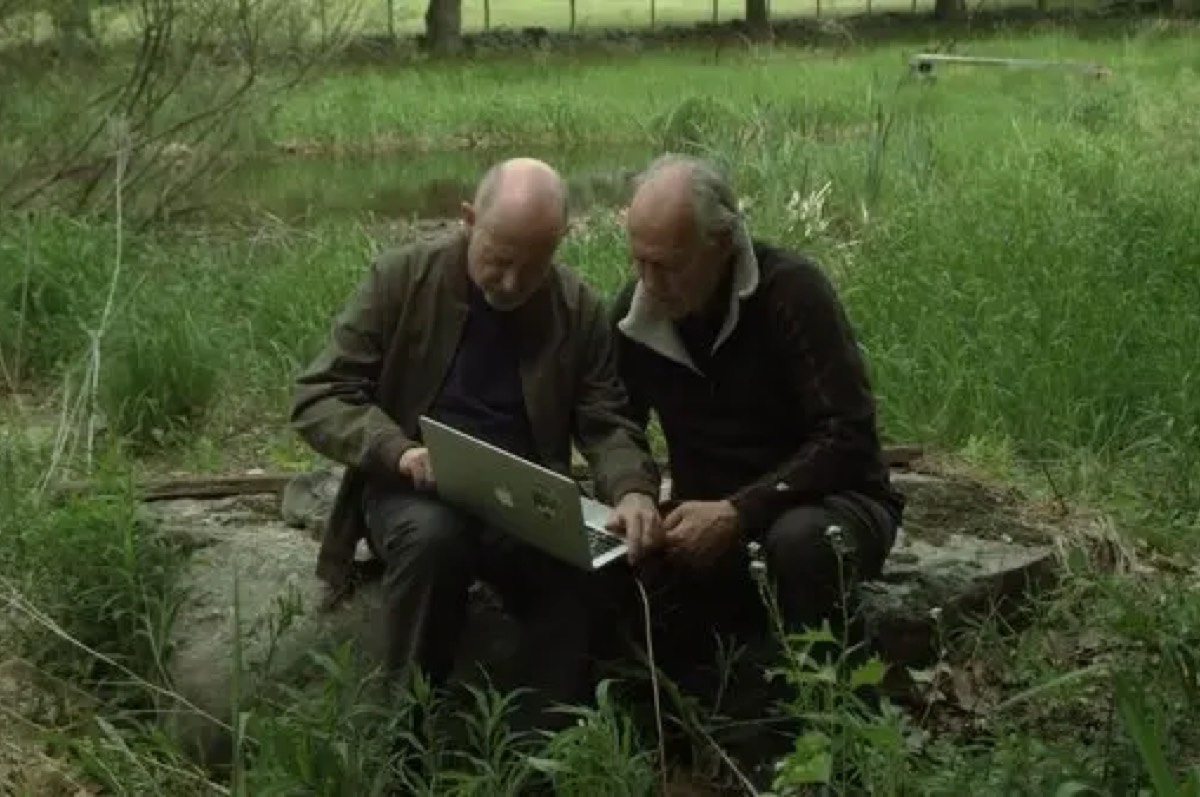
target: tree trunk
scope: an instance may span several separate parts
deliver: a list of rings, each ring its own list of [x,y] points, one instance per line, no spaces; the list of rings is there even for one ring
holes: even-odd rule
[[[943,20],[955,19],[961,16],[965,9],[965,5],[964,0],[935,0],[934,15],[936,19]]]
[[[756,41],[764,41],[771,38],[771,28],[769,14],[768,0],[746,0],[745,7],[745,14],[747,26],[751,37]]]
[[[439,55],[455,54],[461,50],[462,42],[461,0],[430,0],[425,17],[426,25],[426,46],[431,53]]]

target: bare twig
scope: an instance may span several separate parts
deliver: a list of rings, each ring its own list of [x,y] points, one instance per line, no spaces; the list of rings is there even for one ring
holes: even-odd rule
[[[129,130],[122,186],[125,195],[124,222],[131,231],[163,216],[180,200],[189,201],[229,172],[214,165],[231,159],[230,140],[239,117],[270,107],[269,96],[297,85],[344,42],[354,11],[348,7],[322,47],[306,48],[286,37],[305,36],[300,27],[287,25],[283,15],[295,13],[295,6],[282,0],[241,0],[233,4],[216,0],[139,0],[135,24],[140,27],[138,45],[129,68],[116,86],[103,86],[81,105],[85,111],[48,128],[64,132],[36,139],[24,161],[0,182],[0,208],[14,209],[49,200],[80,212],[95,209],[112,212],[113,154],[99,147],[109,118],[123,118]],[[264,61],[278,42],[288,51],[288,68],[271,72],[275,78],[268,88],[262,81]],[[188,153],[186,166],[164,156],[168,150]],[[190,104],[177,102],[185,88],[197,101]],[[206,92],[198,83],[211,75],[217,76]],[[208,65],[205,56],[211,55],[219,63]]]
[[[658,673],[653,644],[653,633],[651,617],[650,600],[646,590],[640,579],[635,579],[635,583],[638,589],[642,602],[645,637],[652,689],[657,735],[659,759],[659,768],[664,796],[669,793],[665,739]]]
[[[93,451],[96,423],[100,412],[98,393],[100,376],[101,342],[110,320],[122,269],[123,247],[123,183],[128,153],[128,132],[123,118],[118,118],[113,124],[116,149],[115,204],[116,219],[114,264],[109,286],[109,291],[98,325],[89,335],[91,350],[89,374],[90,406],[86,445],[86,465],[89,473],[93,463]]]

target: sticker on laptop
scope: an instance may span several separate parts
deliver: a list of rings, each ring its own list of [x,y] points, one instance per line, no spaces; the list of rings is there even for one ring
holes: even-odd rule
[[[557,501],[552,497],[541,491],[535,490],[532,496],[534,508],[544,519],[551,520],[559,514],[559,506]]]

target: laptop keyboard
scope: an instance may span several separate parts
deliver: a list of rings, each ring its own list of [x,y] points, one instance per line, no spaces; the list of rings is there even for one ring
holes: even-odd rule
[[[586,529],[588,535],[591,553],[595,557],[605,553],[623,544],[623,540],[615,535],[590,528]]]

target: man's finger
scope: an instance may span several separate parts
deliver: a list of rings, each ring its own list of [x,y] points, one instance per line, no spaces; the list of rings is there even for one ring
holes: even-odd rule
[[[687,531],[687,527],[681,525],[669,530],[665,530],[663,535],[668,546],[677,549],[688,548],[691,541]]]
[[[680,504],[673,509],[666,517],[663,521],[663,528],[667,530],[673,529],[680,523],[683,518],[684,512],[683,513],[684,505]]]
[[[627,538],[635,541],[640,548],[643,543],[644,529],[639,517],[636,513],[629,513],[623,519],[625,529]]]
[[[650,512],[639,515],[639,522],[648,546],[656,546],[661,542],[662,536],[662,530],[660,521],[656,514]]]
[[[636,563],[641,555],[643,544],[640,527],[635,524],[627,521],[625,526],[628,549],[628,557],[630,562]]]

